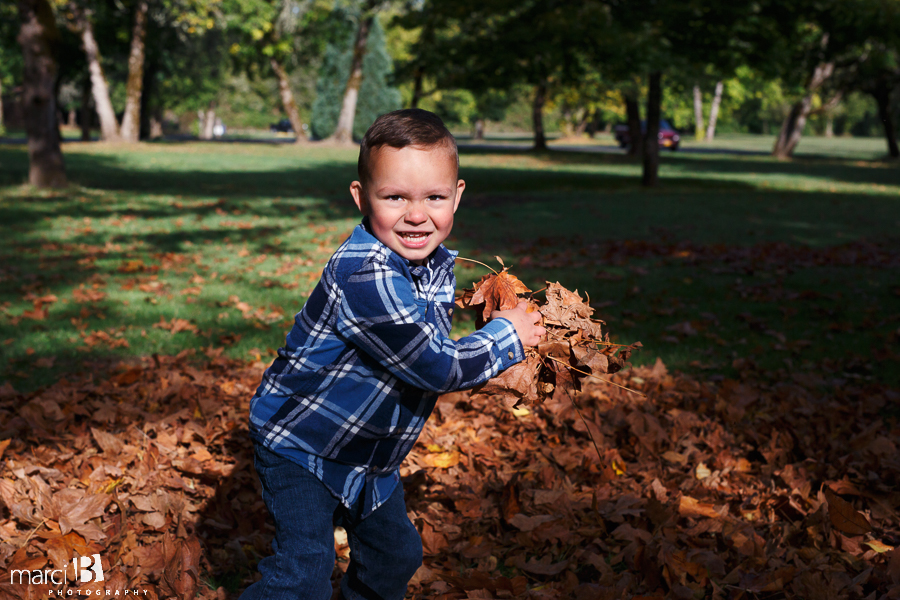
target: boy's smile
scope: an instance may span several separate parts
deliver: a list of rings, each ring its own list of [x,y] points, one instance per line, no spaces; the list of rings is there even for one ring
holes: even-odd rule
[[[456,159],[445,145],[431,147],[409,146],[400,149],[386,146],[375,149],[371,155],[370,177],[368,182],[354,181],[349,189],[360,212],[369,217],[370,225],[376,238],[400,256],[421,265],[447,237],[452,229],[454,215],[466,183],[459,179]]]

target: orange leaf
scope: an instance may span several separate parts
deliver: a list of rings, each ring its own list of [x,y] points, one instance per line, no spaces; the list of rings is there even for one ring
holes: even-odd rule
[[[471,301],[472,306],[484,303],[483,318],[487,321],[494,310],[507,310],[515,308],[520,300],[517,294],[526,293],[530,291],[519,279],[508,273],[507,269],[503,269],[499,274],[487,276],[477,287]]]

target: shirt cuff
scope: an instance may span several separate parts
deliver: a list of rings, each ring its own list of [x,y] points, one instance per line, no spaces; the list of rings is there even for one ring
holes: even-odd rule
[[[524,348],[511,321],[504,318],[495,318],[488,323],[479,331],[489,334],[495,341],[499,355],[500,365],[500,371],[504,370],[517,363],[525,359]]]

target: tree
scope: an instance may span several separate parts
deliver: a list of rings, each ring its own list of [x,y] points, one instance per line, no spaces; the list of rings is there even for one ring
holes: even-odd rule
[[[67,183],[64,161],[60,146],[60,138],[56,118],[56,90],[57,65],[55,55],[55,46],[59,38],[53,9],[48,0],[19,0],[19,8],[21,27],[18,40],[23,52],[23,99],[26,129],[28,137],[29,167],[29,182],[38,187],[64,187]]]
[[[110,97],[108,84],[103,70],[100,49],[97,43],[92,19],[93,11],[79,2],[72,2],[66,7],[71,16],[70,26],[79,33],[88,65],[93,99],[96,111],[99,118],[101,130],[101,139],[108,141],[121,141],[118,124]]]
[[[363,61],[360,85],[351,134],[351,138],[359,139],[379,115],[402,107],[399,91],[389,85],[388,79],[392,71],[392,61],[386,50],[384,31],[379,20],[374,19],[367,41],[367,50]],[[312,108],[311,129],[316,139],[335,139],[341,113],[343,109],[348,75],[351,71],[357,32],[350,30],[351,22],[345,21],[347,27],[342,41],[330,44],[326,50],[316,87],[316,98]],[[343,15],[335,15],[338,20]]]
[[[340,111],[335,130],[329,138],[332,141],[343,144],[351,143],[352,139],[356,109],[359,93],[363,78],[363,63],[366,53],[369,36],[381,0],[365,0],[361,6],[357,19],[357,25],[353,44],[348,77],[345,86]]]
[[[144,75],[145,43],[147,28],[147,16],[149,8],[149,0],[138,0],[135,6],[134,23],[128,61],[128,75],[126,89],[126,103],[120,132],[123,139],[130,142],[137,142],[140,137],[141,103]]]
[[[708,124],[705,135],[705,141],[709,142],[713,140],[715,133],[716,125],[724,87],[722,79],[716,82],[714,96],[711,105]]]
[[[753,6],[749,3],[722,3],[709,0],[632,0],[627,2],[608,0],[612,22],[608,35],[590,49],[595,61],[609,73],[610,78],[623,81],[633,80],[635,76],[646,74],[648,83],[647,123],[644,136],[643,183],[649,187],[658,183],[658,132],[663,76],[669,73],[695,73],[708,71],[723,74],[731,73],[740,62],[744,46],[739,30],[753,20]],[[635,121],[637,103],[634,95],[630,98],[629,121]]]
[[[330,0],[224,0],[221,13],[226,31],[235,36],[228,50],[237,68],[253,76],[269,70],[278,80],[279,97],[284,111],[290,121],[298,143],[305,142],[306,136],[299,108],[291,82],[291,71],[299,65],[308,66],[318,60],[334,33],[328,19],[334,5]]]
[[[426,1],[421,10],[410,15],[404,23],[405,27],[422,27],[422,34],[411,51],[414,56],[415,73],[427,75],[439,89],[468,89],[478,96],[491,90],[507,91],[521,86],[530,88],[535,149],[546,149],[543,118],[545,104],[563,87],[577,82],[584,76],[587,65],[583,59],[583,46],[596,36],[602,36],[605,10],[599,1],[591,1],[573,4],[557,0],[462,0],[455,2]]]

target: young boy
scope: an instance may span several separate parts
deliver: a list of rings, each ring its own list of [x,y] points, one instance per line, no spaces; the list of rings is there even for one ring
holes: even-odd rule
[[[369,128],[359,150],[358,180],[349,186],[352,197],[365,218],[333,255],[272,365],[268,368],[251,403],[250,425],[255,447],[255,462],[266,505],[276,524],[274,554],[258,564],[262,578],[247,589],[241,600],[329,600],[334,562],[333,527],[341,524],[348,532],[350,563],[340,589],[345,598],[399,600],[405,596],[407,583],[423,561],[421,539],[407,515],[398,468],[415,443],[440,393],[474,387],[524,358],[523,345],[536,345],[545,330],[536,324],[540,315],[526,313],[524,301],[515,309],[495,312],[486,327],[456,342],[449,338],[455,290],[453,267],[455,255],[441,244],[449,236],[465,184],[458,176],[457,143],[436,115],[417,108],[384,114]]]

